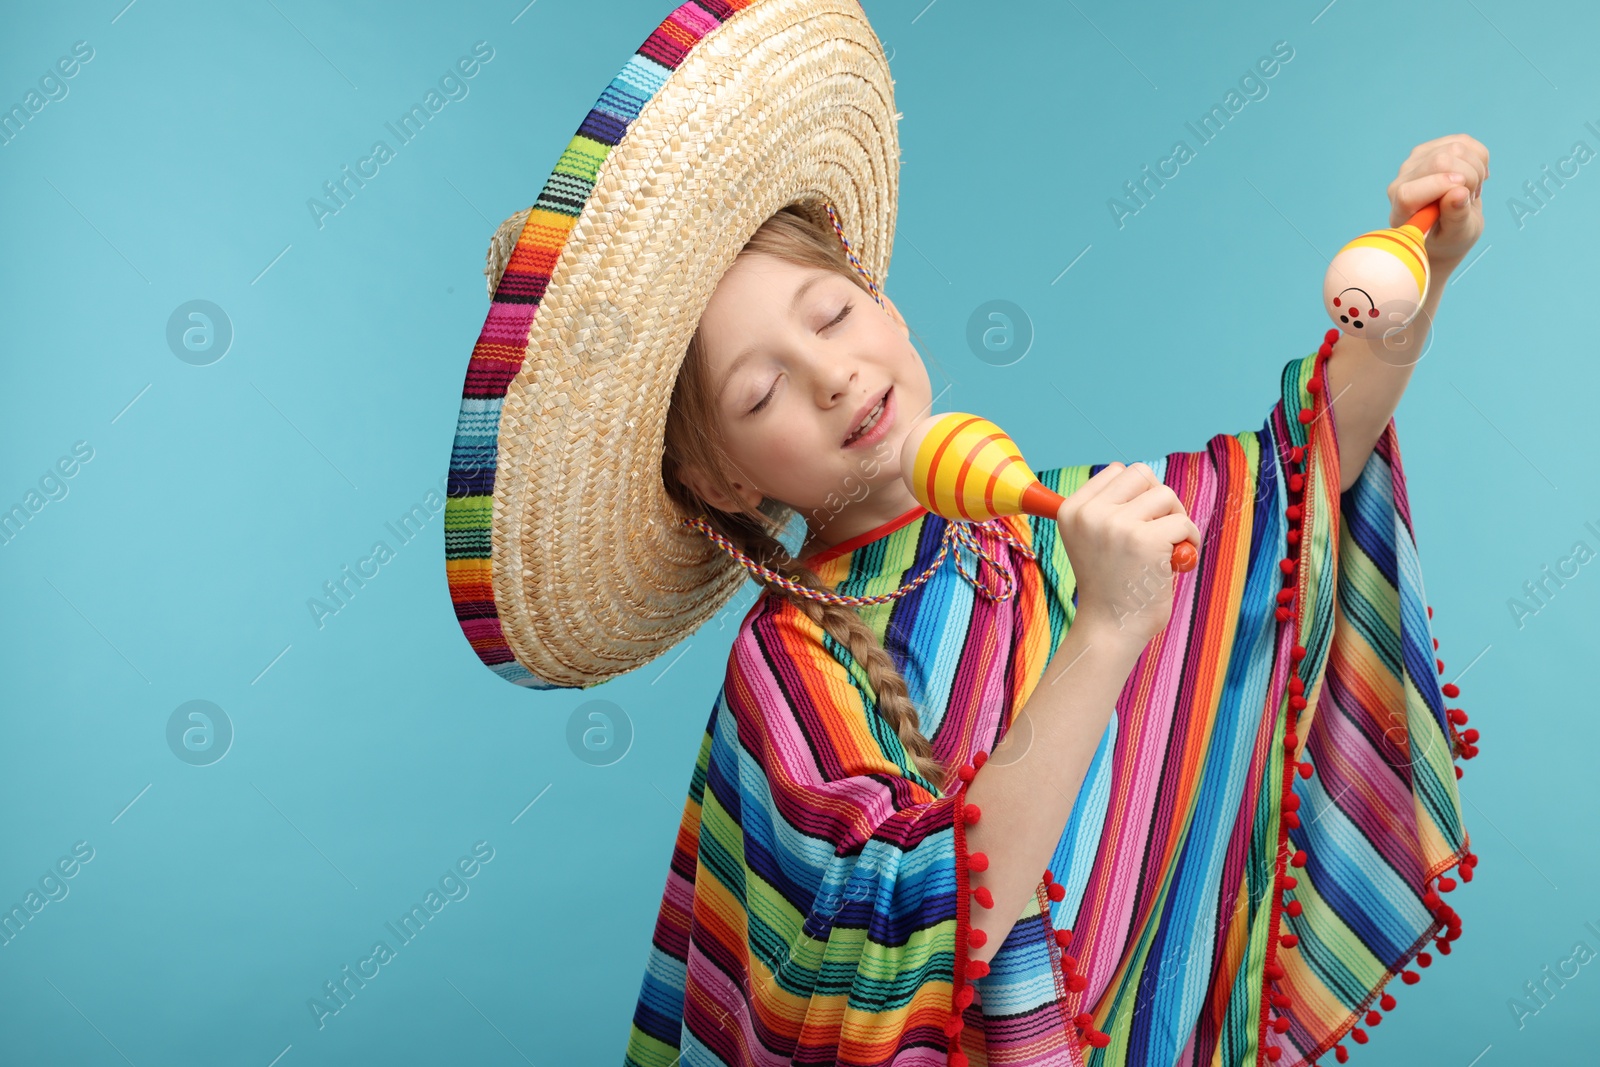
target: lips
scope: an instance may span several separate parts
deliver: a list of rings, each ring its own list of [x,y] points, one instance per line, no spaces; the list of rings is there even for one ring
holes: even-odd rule
[[[840,446],[846,448],[858,446],[870,440],[875,440],[883,435],[887,424],[894,411],[891,386],[867,402],[856,415],[852,423],[850,432]],[[882,404],[882,409],[869,429],[859,436],[853,436],[867,418]]]

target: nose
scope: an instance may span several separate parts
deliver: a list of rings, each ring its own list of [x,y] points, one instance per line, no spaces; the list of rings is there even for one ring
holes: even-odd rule
[[[858,373],[854,358],[842,355],[825,355],[819,357],[814,367],[817,401],[822,407],[830,407],[850,399]]]

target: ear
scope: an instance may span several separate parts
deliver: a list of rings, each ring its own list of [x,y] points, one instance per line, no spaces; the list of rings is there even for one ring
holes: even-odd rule
[[[687,463],[679,475],[686,486],[702,499],[719,510],[731,513],[740,513],[758,508],[763,498],[763,494],[751,487],[735,482],[734,487],[739,495],[733,499],[713,485],[698,466]]]

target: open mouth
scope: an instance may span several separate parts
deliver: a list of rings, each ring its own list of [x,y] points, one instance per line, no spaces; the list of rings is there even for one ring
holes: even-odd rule
[[[892,385],[883,395],[877,404],[843,443],[846,448],[873,441],[882,437],[888,426],[893,412],[892,396],[893,390]]]

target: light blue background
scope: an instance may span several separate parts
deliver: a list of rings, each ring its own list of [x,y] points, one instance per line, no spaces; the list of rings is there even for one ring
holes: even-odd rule
[[[95,856],[0,954],[0,1062],[38,1064],[620,1063],[695,751],[723,670],[733,628],[709,625],[659,661],[593,691],[524,692],[494,677],[472,654],[449,607],[439,515],[403,546],[386,529],[444,478],[465,366],[487,307],[481,263],[495,224],[530,203],[598,92],[672,5],[666,2],[409,4],[99,0],[73,5],[6,4],[0,44],[0,106],[15,103],[80,39],[95,55],[0,154],[5,361],[0,416],[0,508],[17,503],[78,440],[94,455],[0,553],[5,625],[0,903],[13,904],[78,840]],[[1520,1028],[1507,1002],[1598,928],[1594,664],[1600,563],[1590,563],[1520,629],[1506,602],[1598,527],[1592,301],[1600,180],[1592,162],[1519,226],[1508,202],[1582,140],[1600,150],[1595,10],[1584,4],[1304,2],[1189,5],[868,2],[891,58],[904,156],[896,252],[886,288],[918,330],[946,408],[997,413],[1035,467],[1153,457],[1262,424],[1285,362],[1310,352],[1328,325],[1318,301],[1326,258],[1356,234],[1389,224],[1385,188],[1415,143],[1466,131],[1492,150],[1481,255],[1449,282],[1433,343],[1396,415],[1424,574],[1444,657],[1484,741],[1462,785],[1480,876],[1454,896],[1466,933],[1354,1057],[1364,1064],[1589,1063],[1600,1034],[1600,965],[1588,965]],[[457,900],[319,1030],[307,1004],[478,840],[495,851]],[[480,40],[495,53],[454,99],[320,230],[305,205],[332,179]],[[1121,230],[1106,204],[1281,39],[1295,57]],[[1025,359],[996,368],[966,347],[967,317],[991,298],[1021,305],[1036,333]],[[194,698],[218,703],[237,733],[224,760],[194,768],[167,748],[167,719]],[[167,348],[167,317],[193,298],[224,307],[236,333],[225,359],[194,367]],[[568,716],[597,697],[624,708],[635,735],[623,760],[596,768],[568,750]],[[320,629],[306,603],[382,538],[396,555]]]

